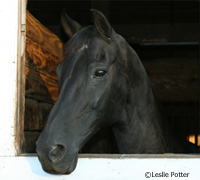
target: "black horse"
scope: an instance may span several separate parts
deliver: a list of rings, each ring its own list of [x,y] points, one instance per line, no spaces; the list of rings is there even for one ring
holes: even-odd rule
[[[169,152],[180,153],[195,153],[199,152],[197,147],[185,141],[181,141],[175,137],[168,126],[167,122],[162,116],[159,110],[151,88],[149,82],[146,72],[137,54],[120,35],[116,34],[103,14],[96,10],[91,10],[94,17],[94,25],[83,28],[76,22],[68,17],[66,13],[63,13],[61,19],[65,32],[70,38],[64,50],[64,60],[58,67],[56,71],[58,76],[59,94],[57,101],[51,111],[46,125],[42,133],[37,142],[37,154],[44,170],[50,173],[63,174],[69,174],[75,169],[77,162],[79,149],[102,127],[111,126],[118,146],[119,153],[165,153]]]

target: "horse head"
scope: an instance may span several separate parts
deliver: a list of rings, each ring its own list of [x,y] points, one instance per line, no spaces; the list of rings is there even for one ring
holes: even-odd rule
[[[127,98],[128,91],[125,84],[130,83],[126,76],[124,76],[124,71],[128,71],[128,64],[125,59],[127,55],[126,50],[126,42],[120,35],[116,34],[106,18],[102,13],[96,10],[92,10],[95,24],[84,28],[73,20],[69,18],[65,12],[61,15],[61,21],[66,33],[70,38],[65,47],[63,57],[64,59],[56,69],[58,79],[59,93],[57,100],[50,113],[46,125],[37,142],[37,153],[44,170],[51,173],[68,174],[72,172],[76,167],[79,149],[87,142],[89,138],[95,134],[100,128],[111,125],[120,120],[123,115],[122,109],[128,101]]]

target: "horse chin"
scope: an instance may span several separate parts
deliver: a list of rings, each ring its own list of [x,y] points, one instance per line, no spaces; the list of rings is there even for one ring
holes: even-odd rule
[[[78,157],[78,153],[76,153],[72,161],[70,166],[67,170],[67,172],[66,170],[64,174],[68,174],[72,173],[75,169],[77,165]]]
[[[44,163],[41,161],[40,161],[42,165],[43,170],[48,173],[53,174],[68,174],[72,173],[75,169],[77,164],[78,158],[78,153],[77,153],[71,158],[66,158],[66,160],[62,159],[64,160],[60,162],[55,164],[49,163]],[[70,159],[72,160],[69,160]]]

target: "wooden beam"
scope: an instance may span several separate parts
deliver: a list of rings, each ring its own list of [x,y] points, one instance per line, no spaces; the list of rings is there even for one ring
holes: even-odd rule
[[[27,131],[42,131],[46,123],[48,116],[53,105],[48,103],[43,102],[39,102],[36,100],[28,98],[26,98],[26,104],[25,117],[24,130]]]
[[[28,97],[42,101],[45,101],[53,104],[56,100],[58,96],[58,82],[55,80],[43,74],[26,67],[26,96]]]
[[[23,121],[25,97],[24,93],[25,89],[25,83],[24,68],[25,60],[24,56],[25,38],[25,23],[26,11],[24,10],[26,7],[26,2],[23,0],[14,1],[10,0],[5,1],[0,1],[0,16],[1,28],[0,38],[1,40],[0,45],[1,57],[2,59],[0,69],[1,90],[0,97],[1,101],[0,106],[0,112],[1,116],[0,123],[0,156],[13,156],[21,154],[21,148],[23,140]]]
[[[44,26],[35,18],[28,12],[30,11],[26,11],[27,16],[26,17],[26,24],[27,28],[26,31],[26,36],[32,40],[34,42],[35,42],[41,46],[43,50],[47,51],[48,52],[57,57],[62,57],[63,49],[62,50],[63,46],[62,43],[57,36]]]
[[[27,37],[26,40],[26,53],[27,51],[26,58],[26,66],[36,71],[53,79],[57,80],[57,76],[55,71],[57,67],[61,61],[62,55],[58,56],[55,56],[51,53],[44,50],[37,42],[33,42],[33,40]],[[54,46],[54,44],[52,44],[52,49]]]
[[[161,23],[154,24],[150,24],[143,23],[139,24],[113,24],[113,28],[117,33],[121,35],[126,39],[128,43],[133,44],[139,44],[143,45],[145,43],[161,43],[180,42],[199,42],[198,35],[199,35],[198,28],[199,23],[180,23],[173,26],[170,24],[165,23],[159,24]]]
[[[149,75],[150,83],[155,93],[159,100],[164,101],[169,101],[178,102],[176,101],[189,102],[194,101],[198,102],[199,98],[198,93],[199,95],[199,72],[198,59],[180,58],[171,58],[166,59],[161,59],[150,61],[143,61],[144,67],[145,67],[148,74]]]
[[[26,97],[28,97],[42,101],[45,101],[52,104],[56,101],[58,94],[58,85],[57,76],[55,71],[60,62],[62,61],[63,45],[59,38],[53,33],[45,27],[35,18],[27,11],[26,24],[27,22],[26,55]]]
[[[18,3],[18,8],[19,6],[18,12],[19,20],[18,25],[19,23],[18,38],[18,51],[17,70],[17,87],[16,91],[17,96],[16,109],[15,130],[15,143],[16,155],[20,155],[22,152],[22,147],[24,140],[24,125],[25,105],[25,49],[26,29],[26,0],[20,0]]]

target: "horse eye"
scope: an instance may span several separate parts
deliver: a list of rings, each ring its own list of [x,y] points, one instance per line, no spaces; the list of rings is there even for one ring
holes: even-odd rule
[[[104,77],[105,76],[107,72],[103,70],[97,70],[94,75],[96,77]]]

